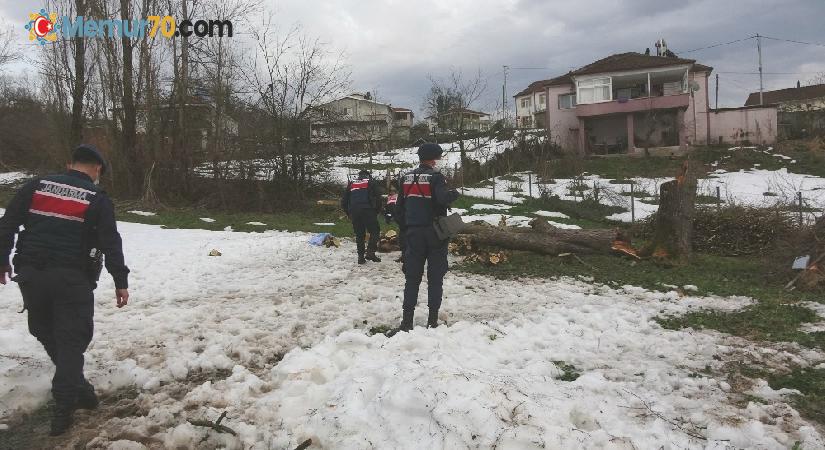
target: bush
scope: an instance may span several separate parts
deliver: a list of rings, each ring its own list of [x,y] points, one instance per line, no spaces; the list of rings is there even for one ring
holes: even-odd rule
[[[694,218],[693,250],[705,253],[724,256],[735,256],[765,254],[774,250],[778,242],[798,233],[794,220],[788,213],[777,208],[758,208],[738,206],[728,206],[720,209],[714,208],[697,208]],[[655,222],[655,213],[644,222],[640,232],[645,237],[651,236]]]

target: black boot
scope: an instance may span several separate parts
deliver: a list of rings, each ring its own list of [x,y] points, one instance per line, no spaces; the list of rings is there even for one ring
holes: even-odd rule
[[[399,332],[408,332],[412,330],[413,326],[414,310],[404,310],[403,313],[402,321],[399,327],[391,330],[386,333],[386,337],[392,337]]]
[[[72,413],[72,406],[64,404],[59,404],[54,407],[51,423],[51,427],[50,436],[56,436],[61,435],[67,431],[71,426],[73,422]]]
[[[428,323],[427,327],[430,328],[434,328],[438,327],[438,310],[429,309],[429,313],[428,318]]]
[[[358,257],[358,264],[365,264],[366,262],[366,260],[363,254],[359,254]]]
[[[98,398],[95,393],[93,385],[87,383],[79,390],[77,402],[75,404],[75,409],[79,409],[92,410],[97,409],[99,402]]]
[[[366,256],[366,260],[372,261],[375,262],[381,262],[381,259],[374,253],[376,252],[368,252]]]

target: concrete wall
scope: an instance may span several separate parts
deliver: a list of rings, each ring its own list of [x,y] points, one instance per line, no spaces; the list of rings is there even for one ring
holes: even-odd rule
[[[699,90],[694,92],[687,110],[684,117],[685,132],[685,136],[688,142],[695,145],[703,145],[707,144],[708,136],[708,120],[709,102],[710,94],[708,88],[708,73],[689,73],[689,81],[695,81],[699,86]],[[694,103],[696,115],[694,115]]]
[[[552,142],[558,145],[565,150],[575,151],[578,146],[578,134],[579,122],[577,117],[575,108],[560,110],[558,104],[558,96],[575,92],[574,86],[571,84],[567,86],[552,86],[547,89],[547,98],[548,106],[547,110],[546,125],[549,131]],[[544,124],[536,124],[540,127]]]
[[[754,144],[772,144],[776,142],[777,132],[777,107],[772,105],[767,107],[711,110],[709,113],[711,125],[711,143],[719,143],[720,139],[722,143],[737,144],[748,141]]]

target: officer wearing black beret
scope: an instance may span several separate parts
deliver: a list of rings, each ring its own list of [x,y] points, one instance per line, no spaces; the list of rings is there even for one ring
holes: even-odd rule
[[[129,297],[127,279],[129,271],[124,262],[121,238],[117,230],[112,202],[105,192],[98,187],[99,178],[106,172],[107,164],[100,152],[93,145],[83,144],[74,149],[67,173],[37,178],[25,184],[12,199],[0,221],[0,284],[6,285],[8,277],[18,283],[28,315],[29,332],[40,341],[56,368],[52,383],[52,392],[55,402],[51,425],[51,435],[63,434],[72,424],[72,411],[78,409],[95,409],[99,403],[93,387],[83,374],[84,353],[92,338],[94,297],[93,293],[102,267],[102,255],[108,271],[114,279],[116,303],[118,309],[126,305]],[[14,260],[15,278],[9,258],[19,231]]]
[[[381,258],[376,255],[377,246],[380,236],[380,226],[378,222],[378,215],[382,208],[382,204],[380,188],[372,177],[370,172],[364,169],[359,172],[358,179],[349,182],[341,198],[341,206],[351,220],[356,238],[358,258],[358,264],[364,264],[368,261],[381,262]],[[367,232],[370,236],[369,242],[365,244]]]
[[[438,325],[438,313],[442,302],[443,286],[443,278],[448,270],[447,251],[448,241],[439,239],[434,228],[434,220],[440,216],[446,216],[448,208],[459,196],[456,190],[448,189],[445,177],[436,168],[437,161],[441,159],[443,151],[439,145],[434,143],[425,143],[419,147],[418,152],[420,163],[419,167],[403,175],[400,182],[402,190],[397,201],[397,212],[403,215],[406,228],[405,234],[406,246],[404,257],[405,284],[403,306],[403,315],[400,327],[389,334],[399,331],[408,331],[412,329],[414,312],[425,265],[427,266],[429,315],[427,323],[432,329]]]

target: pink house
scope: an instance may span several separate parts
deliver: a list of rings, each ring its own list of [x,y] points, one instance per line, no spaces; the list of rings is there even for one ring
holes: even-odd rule
[[[538,127],[543,124],[553,142],[567,149],[574,149],[583,154],[632,153],[648,148],[671,150],[686,149],[688,145],[709,143],[710,139],[710,118],[708,108],[708,78],[713,68],[686,59],[629,52],[612,55],[558,77],[533,83],[525,90],[516,95],[517,124],[523,127]],[[536,103],[541,101],[543,105],[537,108]]]

